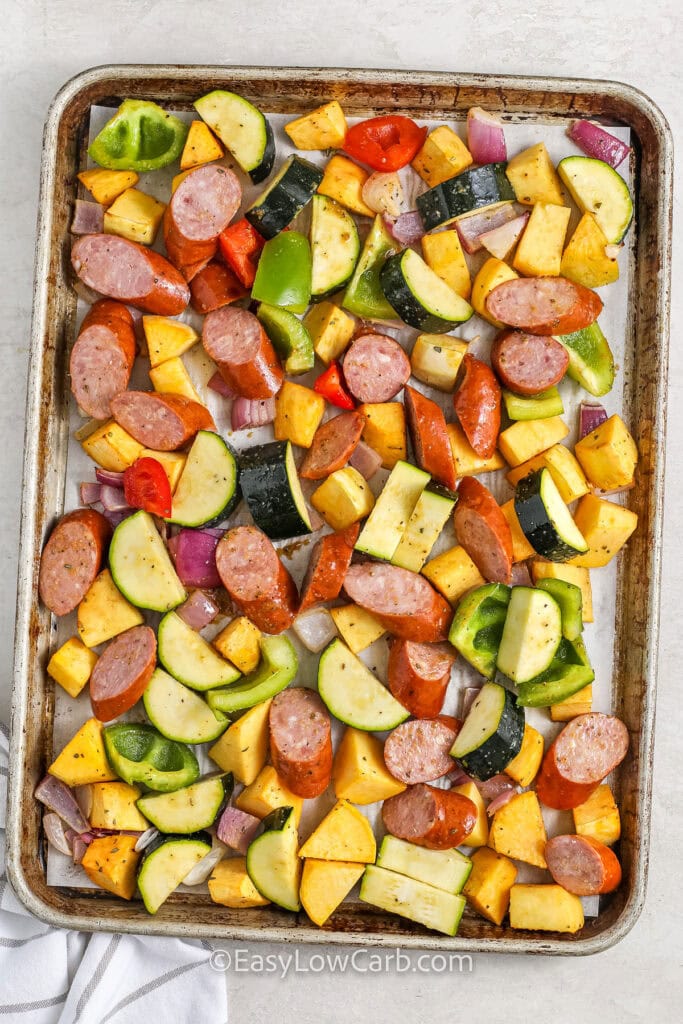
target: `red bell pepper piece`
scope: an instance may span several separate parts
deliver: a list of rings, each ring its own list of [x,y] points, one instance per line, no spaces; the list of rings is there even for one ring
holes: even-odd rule
[[[130,507],[142,509],[152,514],[163,517],[171,516],[172,497],[169,479],[161,463],[152,457],[144,457],[138,459],[124,471],[123,480],[125,499]]]
[[[247,220],[243,218],[225,229],[219,236],[218,240],[221,253],[224,259],[229,265],[243,285],[248,288],[253,284],[259,255],[266,241]]]
[[[322,396],[333,405],[342,409],[352,410],[356,408],[356,404],[345,384],[341,367],[338,361],[333,361],[325,372],[318,377],[314,384],[314,391]]]
[[[386,115],[367,119],[351,127],[347,132],[343,148],[348,155],[378,171],[388,172],[395,171],[409,164],[423,145],[427,132],[427,127],[421,128],[411,119],[402,115]]]

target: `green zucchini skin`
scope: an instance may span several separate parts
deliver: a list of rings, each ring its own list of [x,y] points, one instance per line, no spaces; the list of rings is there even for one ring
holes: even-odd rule
[[[271,539],[286,539],[311,533],[311,525],[303,503],[303,509],[294,496],[301,493],[299,481],[292,479],[292,473],[296,475],[289,441],[276,441],[263,445],[255,446],[243,452],[240,459],[240,483],[243,494],[256,525]]]
[[[193,497],[184,502],[184,511],[172,510],[171,516],[166,521],[174,524],[193,528],[214,525],[223,521],[235,510],[242,497],[239,485],[239,475],[236,454],[231,445],[216,433],[208,431],[199,431],[187,456],[193,460],[193,467],[189,472],[186,465],[183,471],[193,478],[190,490]],[[215,493],[217,502],[213,509],[206,508],[206,495],[211,492]],[[175,493],[179,497],[183,493],[182,474]],[[222,475],[224,487],[216,487],[216,481]],[[192,454],[199,454],[195,462]]]
[[[248,172],[252,182],[258,185],[270,175],[275,161],[276,151],[274,136],[272,128],[268,119],[264,117],[266,138],[261,161],[257,166]]]
[[[403,267],[403,259],[413,250],[406,250],[389,257],[382,266],[379,277],[381,286],[388,301],[405,323],[418,330],[428,333],[445,333],[462,323],[462,319],[448,319],[429,310],[425,303],[429,300],[425,297],[424,304],[412,291]]]
[[[558,562],[568,561],[582,552],[568,543],[560,536],[552,522],[545,505],[540,490],[543,470],[534,470],[517,484],[514,500],[515,511],[522,529],[527,539],[536,552],[548,560]]]
[[[517,705],[521,707],[547,707],[567,699],[594,681],[595,675],[589,660],[585,646],[581,636],[572,641],[564,638],[549,668],[542,674],[526,683],[518,685]]]
[[[495,775],[503,772],[505,768],[517,755],[521,749],[525,725],[525,717],[523,709],[516,701],[515,695],[509,690],[499,687],[504,693],[504,700],[500,715],[494,732],[477,747],[463,754],[456,754],[457,740],[451,753],[469,774],[484,782]],[[486,686],[497,686],[497,684],[486,684]]]
[[[472,211],[501,202],[515,199],[515,194],[505,173],[506,163],[499,162],[468,169],[432,188],[417,197],[416,204],[427,232]]]
[[[284,166],[280,174],[266,191],[259,197],[245,213],[245,217],[260,234],[268,241],[289,225],[294,218],[310,201],[323,177],[323,171],[308,161],[295,155]]]
[[[161,833],[190,835],[210,827],[215,823],[230,799],[234,786],[233,774],[229,773],[221,779],[206,778],[171,794],[147,794],[139,798],[136,802],[138,809]],[[171,819],[175,826],[168,827]]]

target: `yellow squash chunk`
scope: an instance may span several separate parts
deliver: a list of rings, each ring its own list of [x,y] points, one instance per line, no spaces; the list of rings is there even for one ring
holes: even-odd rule
[[[224,148],[206,123],[200,120],[193,120],[190,125],[187,137],[180,160],[181,171],[189,170],[201,165],[220,159],[224,156]]]
[[[499,449],[505,460],[513,467],[518,466],[563,440],[569,434],[569,429],[560,416],[540,420],[518,421],[499,434]]]
[[[477,454],[471,446],[461,427],[455,423],[447,423],[447,431],[452,453],[454,459],[457,479],[465,476],[491,472],[503,468],[505,464],[503,459],[498,451],[494,451],[492,456],[485,458]]]
[[[317,108],[311,112],[288,123],[283,128],[292,141],[298,150],[320,150],[341,148],[345,139],[347,127],[344,112],[338,101],[334,100]]]
[[[104,213],[104,231],[143,244],[149,245],[153,243],[164,214],[166,206],[154,197],[131,187],[121,194]]]
[[[142,445],[138,442],[112,419],[104,423],[81,442],[84,450],[101,468],[118,472],[122,472],[136,461],[143,449]]]
[[[514,797],[495,813],[491,824],[489,844],[494,850],[507,856],[543,868],[547,867],[544,853],[547,837],[538,799],[535,792],[528,791]]]
[[[233,664],[245,675],[255,670],[260,662],[262,632],[245,616],[241,616],[234,619],[216,636],[212,642],[221,655]]]
[[[125,599],[115,585],[108,569],[104,569],[96,578],[80,603],[77,612],[77,627],[79,636],[84,645],[89,648],[95,647],[134,626],[144,624],[143,614]]]
[[[364,518],[371,512],[375,502],[374,496],[369,486],[360,473],[352,467],[346,467],[333,473],[315,490],[311,497],[311,504],[335,530],[343,530]]]
[[[317,356],[327,365],[340,356],[348,346],[354,334],[356,322],[354,318],[330,301],[324,301],[313,305],[304,318],[304,324],[312,338],[314,350]]]
[[[413,160],[411,165],[418,174],[431,188],[459,174],[473,163],[472,155],[457,134],[448,125],[440,125],[428,134],[422,147]]]
[[[271,765],[265,765],[261,770],[255,780],[242,791],[234,801],[235,806],[257,817],[262,818],[278,807],[289,806],[293,808],[295,822],[297,827],[300,821],[303,804],[303,799],[293,793],[284,785]]]
[[[619,267],[616,255],[609,255],[608,241],[592,212],[584,212],[562,255],[560,272],[562,276],[592,289],[612,283],[619,278]]]
[[[507,521],[510,528],[512,538],[513,558],[514,563],[520,562],[535,556],[536,552],[528,541],[520,525],[514,506],[514,499],[511,499],[500,507]]]
[[[350,604],[329,610],[339,632],[346,644],[355,655],[361,652],[382,636],[386,631],[383,625],[369,612],[354,604]]]
[[[317,190],[320,193],[336,200],[343,206],[355,213],[374,218],[376,213],[362,200],[362,188],[370,175],[346,156],[334,155],[326,165],[323,178]]]
[[[596,789],[586,801],[572,810],[574,825],[577,834],[591,837],[609,846],[613,844],[620,838],[621,832],[620,814],[609,785],[604,783]]]
[[[530,569],[533,582],[537,583],[539,579],[550,578],[564,580],[579,587],[582,592],[582,617],[584,622],[594,622],[593,612],[592,591],[590,580],[590,574],[588,569],[562,563],[547,562],[536,557],[531,563]]]
[[[102,732],[103,726],[96,718],[90,718],[81,727],[63,749],[48,769],[49,772],[70,787],[106,781],[115,781],[117,777],[110,767],[106,757]]]
[[[382,741],[371,734],[351,727],[347,727],[335,755],[333,767],[333,778],[335,793],[339,800],[347,800],[356,804],[365,805],[386,799],[405,790],[406,786],[389,773],[384,762]]]
[[[555,445],[511,470],[507,475],[508,482],[514,487],[522,479],[535,469],[548,468],[563,500],[568,504],[580,498],[590,490],[589,484],[579,463],[569,448],[561,444]]]
[[[499,328],[504,326],[501,322],[492,317],[486,307],[486,301],[491,291],[500,284],[519,277],[515,270],[506,263],[494,257],[489,257],[482,266],[475,277],[472,286],[470,301],[476,313],[491,324]]]
[[[209,895],[213,902],[233,909],[239,909],[266,906],[270,901],[261,895],[253,884],[246,869],[246,857],[230,857],[220,861],[214,868],[208,880]]]
[[[466,341],[446,335],[420,334],[415,341],[411,355],[411,363],[412,375],[422,382],[445,392],[451,392],[454,388],[459,369],[468,346]],[[425,236],[426,238],[439,236]]]
[[[638,523],[638,515],[626,508],[615,503],[589,494],[581,499],[574,515],[575,523],[589,546],[589,550],[571,560],[571,565],[589,568],[604,566],[620,551],[636,528]]]
[[[189,324],[158,315],[144,315],[142,319],[143,327],[151,366],[155,367],[167,360],[183,355],[187,351],[199,340],[196,332]]]
[[[571,212],[568,207],[547,203],[539,202],[534,205],[531,215],[519,242],[513,261],[514,268],[524,276],[559,276],[563,249]]]
[[[209,750],[209,755],[223,771],[232,773],[239,782],[248,787],[252,785],[264,769],[269,747],[269,711],[272,700],[268,700],[249,709],[229,727]],[[273,785],[274,768],[261,781],[261,794]],[[254,802],[262,798],[254,791],[253,796]]]
[[[169,480],[172,494],[175,490],[186,463],[186,455],[178,452],[160,452],[150,449],[143,449],[138,457],[148,457],[156,459],[163,467]]]
[[[473,867],[463,889],[463,893],[470,905],[480,914],[497,925],[501,924],[508,910],[510,890],[514,883],[517,875],[517,868],[508,858],[484,846],[471,855]]]
[[[89,680],[93,669],[98,659],[98,655],[88,649],[78,637],[70,637],[52,656],[47,667],[48,675],[52,678],[72,697],[77,697]]]
[[[299,856],[303,858],[311,858],[329,861],[344,861],[358,863],[374,863],[376,855],[376,842],[370,823],[360,811],[346,800],[338,800],[299,850]]]
[[[564,722],[580,715],[588,713],[592,711],[592,684],[589,684],[570,697],[550,707],[550,716],[552,721],[559,722]]]
[[[424,235],[421,242],[423,257],[428,266],[454,291],[464,299],[469,299],[472,290],[470,274],[457,231],[453,230],[447,230],[436,233]]]
[[[476,587],[484,585],[485,581],[477,568],[463,547],[455,546],[434,558],[423,567],[422,573],[443,596],[452,604],[456,604],[466,592]]]
[[[522,746],[518,754],[503,770],[522,787],[527,788],[535,778],[540,768],[544,752],[544,745],[543,736],[526,722],[523,737]]]
[[[538,203],[549,203],[561,206],[566,205],[559,177],[556,172],[545,145],[541,142],[527,149],[510,160],[506,168],[506,174],[520,203],[531,205]]]
[[[466,845],[476,848],[485,847],[488,842],[489,835],[488,818],[485,804],[475,782],[469,782],[462,785],[455,787],[453,791],[466,797],[474,803],[477,810],[477,819],[474,829],[467,837],[465,841]]]
[[[128,189],[137,184],[140,175],[132,171],[111,170],[95,168],[80,172],[77,177],[97,202],[104,206],[108,206],[120,195]]]
[[[363,440],[381,456],[383,469],[393,469],[397,461],[406,459],[407,447],[406,427],[404,407],[399,401],[375,404],[362,404],[358,410],[365,418],[365,425],[363,431]]]
[[[179,356],[167,360],[160,365],[150,369],[149,373],[155,392],[177,394],[203,405],[202,400],[195,389],[191,379],[183,362]]]
[[[638,451],[635,441],[620,416],[614,415],[575,444],[575,454],[591,484],[595,487],[607,491],[626,486],[633,482],[636,467],[638,460]]]
[[[364,865],[360,863],[327,861],[309,858],[304,861],[300,890],[300,897],[303,908],[311,920],[319,926],[323,925],[342,902],[364,872]]]
[[[92,828],[144,831],[149,827],[149,823],[136,806],[136,801],[141,797],[141,790],[122,781],[94,783],[90,786],[92,802],[89,820]]]
[[[570,893],[561,886],[553,884],[515,884],[510,891],[510,903],[509,908],[510,926],[517,929],[538,930],[573,933],[581,929],[584,923],[583,907],[580,898]]]
[[[316,431],[322,420],[325,409],[325,399],[313,390],[298,384],[285,380],[276,397],[276,411],[274,423],[274,435],[276,440],[288,440],[301,447],[307,448],[311,446]]]
[[[82,866],[91,881],[98,886],[126,900],[131,900],[136,890],[137,867],[142,853],[135,852],[136,836],[114,835],[94,839],[87,848],[82,861]]]

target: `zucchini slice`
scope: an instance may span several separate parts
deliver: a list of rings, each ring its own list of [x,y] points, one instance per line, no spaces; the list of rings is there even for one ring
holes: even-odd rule
[[[359,895],[362,901],[394,914],[422,924],[431,929],[453,937],[457,932],[466,903],[464,896],[447,892],[434,886],[376,865],[368,865],[364,872]]]
[[[263,897],[277,905],[291,911],[301,910],[299,894],[302,863],[298,855],[298,835],[292,807],[280,807],[271,812],[263,821],[264,832],[249,844],[246,859],[246,868],[252,883]]]
[[[510,420],[517,421],[524,421],[551,418],[562,415],[564,411],[563,401],[557,387],[551,387],[546,391],[532,397],[523,397],[505,389],[501,390],[506,412]]]
[[[229,714],[249,708],[273,697],[287,686],[295,678],[298,668],[298,660],[294,647],[286,636],[265,636],[261,641],[261,664],[254,672],[244,677],[241,682],[222,689],[211,690],[207,697],[209,706],[213,711]]]
[[[195,109],[223,143],[244,172],[248,173],[253,183],[258,184],[267,178],[271,171],[275,160],[275,145],[271,125],[261,111],[243,97],[235,93],[223,90],[215,90],[194,101]]]
[[[380,283],[380,272],[389,254],[396,251],[398,243],[389,235],[382,216],[378,215],[375,219],[370,231],[365,240],[364,246],[352,277],[346,289],[342,302],[343,308],[362,318],[370,320],[397,320],[397,314],[385,296]]]
[[[312,302],[319,301],[343,288],[352,277],[360,252],[360,242],[355,222],[349,213],[335,200],[317,193],[312,200],[312,209],[310,239],[312,258]]]
[[[285,161],[277,175],[266,189],[254,202],[245,213],[245,217],[266,240],[270,240],[287,227],[312,198],[323,177],[323,171],[308,161],[296,155],[292,155]]]
[[[426,883],[439,889],[455,894],[461,892],[471,872],[473,865],[471,859],[455,849],[445,850],[433,850],[418,846],[391,835],[386,835],[382,841],[376,862],[378,866]]]
[[[417,196],[416,204],[427,232],[474,211],[515,200],[515,193],[505,173],[506,163],[498,162],[468,169]]]
[[[413,249],[407,249],[402,252],[388,258],[380,271],[380,282],[385,295],[402,320],[410,326],[427,333],[446,333],[459,324],[468,320],[473,314],[472,306],[448,286]]]
[[[518,586],[512,589],[497,658],[497,668],[506,676],[517,684],[528,682],[547,670],[550,666],[562,640],[562,622],[560,608],[557,602],[548,592],[530,587]]]
[[[136,800],[136,805],[142,814],[161,832],[187,835],[212,826],[232,793],[234,781],[231,774],[202,779],[173,793],[145,795]]]
[[[145,851],[138,874],[138,887],[147,911],[151,914],[155,914],[159,908],[178,887],[194,866],[210,852],[212,845],[211,834],[202,831],[191,835],[163,835]]]
[[[312,529],[309,515],[296,468],[291,441],[276,441],[267,444],[255,446],[242,452],[240,459],[240,482],[243,494],[255,523],[270,539],[286,539],[311,533]]]
[[[613,355],[608,342],[597,321],[582,330],[566,335],[555,336],[555,340],[564,346],[570,358],[566,374],[593,396],[602,397],[611,390],[615,377],[615,367]]]
[[[536,584],[537,589],[543,590],[550,594],[557,602],[560,608],[562,634],[567,640],[574,641],[580,638],[583,628],[582,606],[583,602],[581,588],[567,581],[554,578],[541,578]]]
[[[115,529],[109,549],[109,563],[112,577],[119,591],[135,606],[160,612],[166,612],[182,603],[187,597],[186,591],[177,575],[168,551],[159,534],[149,513],[141,510],[123,520]]]
[[[503,772],[505,768],[517,755],[521,749],[525,724],[525,717],[522,708],[516,705],[514,696],[510,691],[495,683],[489,682],[484,685],[472,705],[450,752],[452,756],[460,762],[468,773],[483,781]]]
[[[549,669],[537,678],[519,686],[517,702],[518,706],[547,707],[567,699],[594,681],[595,674],[592,668],[582,639],[578,637],[573,641],[563,638]]]
[[[312,337],[304,324],[291,310],[261,302],[257,310],[257,317],[262,324],[277,353],[284,362],[285,372],[290,375],[300,375],[313,369],[315,358]]]
[[[141,783],[154,791],[167,793],[191,784],[199,778],[199,767],[196,756],[185,744],[166,739],[152,726],[136,723],[117,723],[104,729],[103,733],[107,760],[120,779],[130,784]]]
[[[399,544],[391,558],[392,564],[416,572],[420,572],[449,517],[456,503],[456,494],[450,495],[446,488],[438,489],[430,483],[422,492],[409,519]]]
[[[407,462],[399,460],[392,470],[356,542],[355,549],[378,558],[391,559],[401,542],[413,512],[421,495],[431,478],[429,474]]]
[[[550,561],[563,562],[587,551],[588,545],[575,523],[548,469],[543,468],[533,471],[517,483],[514,500],[514,507],[521,528],[528,541],[537,553]]]
[[[588,212],[594,215],[609,244],[617,244],[623,239],[632,221],[634,208],[628,185],[615,169],[603,161],[585,156],[571,156],[560,161],[557,167],[558,174],[582,213]]]
[[[318,693],[331,713],[343,723],[363,731],[380,731],[392,729],[409,717],[409,712],[350,650],[339,638],[330,643],[321,656],[318,669]]]
[[[240,678],[240,672],[230,663],[221,657],[214,648],[174,612],[169,612],[161,621],[158,628],[158,657],[165,669],[178,681],[194,690],[204,691],[232,683]]]
[[[489,583],[470,592],[458,603],[449,634],[449,641],[468,662],[486,678],[492,679],[495,675],[497,655],[506,617],[511,592],[510,587],[499,583]]]
[[[228,444],[215,432],[199,431],[195,437],[172,499],[172,510],[168,522],[188,527],[197,527],[219,521],[228,517],[240,500],[237,463],[234,453]]]
[[[144,708],[149,719],[162,735],[169,739],[190,744],[209,742],[218,738],[225,730],[229,723],[227,718],[219,713],[214,713],[200,696],[161,669],[156,669],[153,674],[143,695]]]

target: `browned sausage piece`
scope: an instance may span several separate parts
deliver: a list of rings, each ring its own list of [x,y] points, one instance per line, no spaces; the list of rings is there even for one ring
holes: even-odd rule
[[[320,426],[315,433],[312,444],[301,465],[300,474],[302,478],[315,480],[324,478],[346,465],[358,444],[365,424],[365,418],[359,412],[349,411],[335,416]]]
[[[344,588],[351,600],[376,616],[389,632],[400,638],[428,643],[446,640],[453,612],[449,604],[434,589],[423,576],[405,569],[382,563],[366,563],[350,566],[344,582]]]
[[[433,476],[439,483],[452,490],[456,488],[456,478],[455,465],[447,431],[444,413],[437,404],[412,387],[405,386],[404,401],[412,443],[418,465]]]
[[[156,663],[157,643],[154,631],[149,626],[141,625],[127,630],[118,636],[107,646],[94,667],[90,680],[90,699],[95,717],[103,722],[108,722],[129,710],[142,696],[153,673]]]
[[[592,837],[576,835],[560,835],[548,840],[545,849],[545,856],[549,870],[554,880],[569,892],[579,896],[591,896],[605,894],[613,891],[620,883],[622,874],[619,862],[612,850]]]
[[[218,235],[226,228],[239,208],[242,196],[242,190],[239,180],[232,170],[216,164],[207,164],[194,170],[184,178],[172,196],[164,215],[164,240],[169,258],[189,282],[216,254]]]
[[[441,711],[451,675],[451,670],[457,654],[450,644],[427,644],[404,640],[394,639],[391,644],[388,663],[388,685],[393,696],[417,718],[435,718]]]
[[[39,580],[39,592],[42,601],[53,613],[60,616],[65,615],[75,609],[87,592],[101,568],[105,547],[111,537],[111,527],[103,515],[93,509],[79,509],[66,514],[53,529],[41,556]]]
[[[488,489],[474,477],[463,477],[458,488],[458,500],[454,515],[454,525],[457,539],[487,581],[509,584],[511,579],[513,556],[511,531],[503,512]]]
[[[568,351],[552,337],[527,333],[517,330],[509,329],[500,332],[494,341],[491,352],[491,360],[492,366],[505,388],[524,396],[533,396],[541,393],[557,384],[565,374],[569,361]]]
[[[218,543],[216,550],[216,563],[219,575],[232,600],[249,619],[262,631],[269,634],[278,634],[290,627],[297,612],[299,601],[297,589],[294,581],[280,560],[274,547],[268,537],[254,526],[244,526],[228,530]]]
[[[464,432],[471,446],[478,455],[485,459],[489,458],[495,453],[501,422],[501,389],[491,367],[467,353],[462,360],[461,380],[453,399],[455,411]]]
[[[274,699],[269,710],[270,747],[272,762],[278,776],[293,793],[304,798],[316,797],[323,793],[331,781],[332,764],[331,722],[329,713],[319,696],[313,690],[300,687],[290,687],[280,692]]]
[[[96,419],[105,420],[111,416],[110,401],[118,394],[127,388],[136,354],[136,343],[133,319],[126,305],[109,299],[102,299],[94,304],[84,319],[70,357],[71,390],[79,406],[87,415]]]
[[[399,344],[388,336],[376,333],[368,333],[355,338],[344,357],[343,368],[345,381],[352,394],[362,403],[380,403],[387,402],[394,398],[412,375],[410,361]]]
[[[618,718],[593,712],[575,717],[564,727],[546,753],[536,783],[537,796],[546,806],[562,810],[572,809],[585,801],[612,770],[624,760],[628,749],[629,740],[627,727]]]
[[[243,397],[262,400],[273,396],[279,391],[284,379],[283,371],[271,342],[257,318],[247,310],[231,306],[225,306],[208,314],[203,322],[202,341],[205,350],[217,365],[222,377],[231,389]]]
[[[299,614],[317,603],[336,599],[341,591],[347,571],[349,567],[360,528],[358,522],[344,530],[323,536],[315,545],[312,551],[301,590],[301,600],[299,608]]]
[[[441,718],[412,720],[398,725],[389,735],[384,744],[384,758],[387,769],[397,779],[407,784],[431,782],[444,776],[455,767],[455,762],[450,756],[450,751],[462,724],[452,717],[442,716]]]
[[[513,278],[494,287],[486,299],[487,311],[496,319],[509,326],[539,335],[568,334],[582,329],[595,322],[603,307],[602,301],[597,294],[584,286],[561,277]]]
[[[382,809],[382,818],[387,831],[397,837],[430,849],[449,849],[460,845],[474,829],[477,818],[477,810],[473,802],[461,794],[420,783],[409,787],[404,791],[384,801]]]
[[[173,451],[187,443],[200,430],[216,431],[215,424],[207,408],[198,403],[181,395],[133,391],[125,391],[114,398],[111,403],[111,409],[115,420],[140,444],[157,451]]]
[[[177,269],[165,258],[155,251],[119,236],[110,234],[94,234],[80,237],[72,247],[71,261],[76,274],[88,286],[101,294],[136,307],[145,312],[172,317],[182,312],[189,302],[190,292],[186,282]]]

